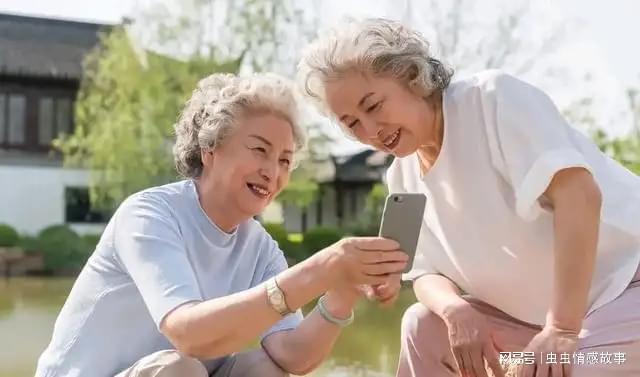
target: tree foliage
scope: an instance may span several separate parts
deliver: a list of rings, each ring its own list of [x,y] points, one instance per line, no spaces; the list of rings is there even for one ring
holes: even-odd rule
[[[96,203],[103,206],[119,201],[131,193],[151,185],[165,183],[175,177],[171,154],[172,127],[181,108],[200,78],[213,72],[235,72],[240,60],[222,62],[198,57],[185,62],[152,53],[145,53],[144,63],[133,47],[124,27],[117,27],[102,37],[100,47],[92,52],[86,60],[84,76],[76,103],[75,112],[75,133],[57,143],[69,165],[88,167],[92,173],[91,178],[92,197]]]
[[[130,21],[113,28],[101,36],[99,45],[85,60],[83,77],[75,106],[75,129],[73,134],[57,140],[55,144],[62,153],[67,166],[88,168],[91,173],[91,202],[98,207],[112,207],[131,193],[153,185],[163,184],[176,179],[171,150],[173,142],[172,128],[184,104],[200,79],[216,72],[237,72],[248,59],[252,67],[269,63],[279,55],[275,50],[271,55],[264,48],[260,55],[264,60],[258,62],[255,51],[247,52],[260,44],[276,45],[281,36],[272,20],[285,17],[287,1],[248,0],[235,2],[221,1],[190,0],[172,4],[178,11],[164,4],[141,12],[137,21]],[[211,31],[217,28],[224,30],[226,25],[233,31],[226,40],[215,37]],[[136,35],[136,27],[145,31]],[[212,17],[221,12],[223,17]]]

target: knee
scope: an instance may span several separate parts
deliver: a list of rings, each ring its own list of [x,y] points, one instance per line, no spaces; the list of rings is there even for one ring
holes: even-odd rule
[[[182,354],[174,350],[166,350],[155,353],[153,362],[149,363],[158,369],[153,376],[162,377],[180,377],[184,376],[197,377],[208,377],[208,371],[199,360]]]
[[[256,372],[255,376],[268,377],[288,377],[291,375],[285,371],[275,364],[272,359],[268,356],[264,350],[260,349],[257,351],[256,360]],[[252,376],[255,374],[249,374]]]
[[[441,318],[420,303],[415,303],[406,310],[403,315],[401,325],[401,335],[403,343],[410,340],[413,344],[416,339],[426,339],[427,337],[430,339],[446,336],[447,334],[446,326]]]
[[[273,361],[262,348],[258,348],[258,349],[245,352],[233,356],[233,360],[230,371],[229,376],[259,377],[289,377],[290,375],[273,362]]]

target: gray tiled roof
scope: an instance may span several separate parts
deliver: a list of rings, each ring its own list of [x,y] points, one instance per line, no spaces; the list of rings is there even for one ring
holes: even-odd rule
[[[374,182],[381,181],[385,171],[393,159],[392,156],[383,152],[366,149],[366,150],[344,157],[335,159],[336,170],[335,173],[335,179],[345,182]]]
[[[83,58],[97,43],[99,30],[109,26],[100,24],[6,14],[0,13],[0,74],[9,75],[56,78],[73,79],[79,79],[81,75]]]

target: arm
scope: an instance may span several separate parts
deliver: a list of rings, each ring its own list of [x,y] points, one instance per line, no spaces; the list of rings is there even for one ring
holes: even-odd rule
[[[341,331],[340,327],[327,321],[315,310],[306,317],[298,327],[292,330],[275,333],[265,338],[262,345],[271,358],[284,370],[295,375],[305,375],[321,364],[329,355]],[[351,314],[353,307],[360,296],[352,290],[344,290],[342,291],[331,291],[327,293],[326,306],[330,313],[336,318],[348,318]]]
[[[170,339],[177,349],[189,355],[204,358],[218,357],[237,351],[265,330],[279,321],[281,317],[268,303],[264,287],[260,285],[242,292],[194,304],[183,305],[169,313],[161,324],[161,330]],[[317,253],[308,259],[278,274],[277,281],[286,298],[289,308],[295,310],[332,288],[352,286],[358,284],[380,284],[386,281],[385,275],[402,270],[406,264],[406,254],[398,249],[397,242],[376,238],[356,238],[344,240]]]
[[[167,315],[161,326],[161,330],[165,333],[177,348],[187,354],[200,357],[217,357],[232,353],[251,341],[259,334],[282,318],[267,302],[264,285],[259,285],[250,289],[230,295],[198,303],[187,304],[179,307]],[[320,254],[296,265],[278,275],[278,285],[286,294],[287,303],[292,310],[299,308],[324,292],[331,286],[330,275],[325,273],[323,266],[326,262]],[[247,321],[248,316],[251,320]]]
[[[446,277],[438,274],[425,274],[414,281],[414,291],[417,299],[434,313],[444,320],[457,308],[468,304],[461,296],[462,292],[458,286]]]
[[[582,327],[582,322],[587,310],[588,297],[595,261],[602,199],[598,186],[589,172],[580,168],[564,169],[556,174],[545,194],[552,204],[554,213],[555,255],[554,280],[554,290],[551,306],[547,316],[547,324],[559,329],[579,332]]]

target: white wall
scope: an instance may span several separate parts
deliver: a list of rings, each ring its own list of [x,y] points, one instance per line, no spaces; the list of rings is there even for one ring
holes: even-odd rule
[[[65,222],[65,187],[71,186],[80,187],[88,187],[89,175],[87,170],[67,169],[61,167],[0,165],[0,223],[8,223],[20,233],[34,235],[47,226],[61,224]],[[102,232],[105,224],[69,224],[77,232],[81,234]]]

